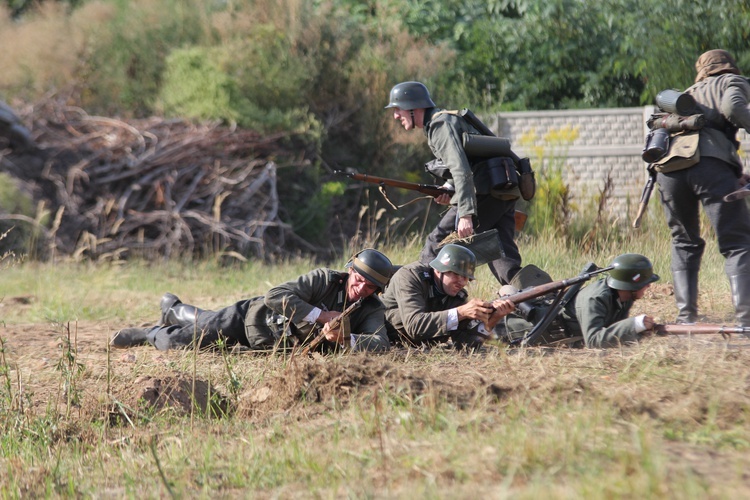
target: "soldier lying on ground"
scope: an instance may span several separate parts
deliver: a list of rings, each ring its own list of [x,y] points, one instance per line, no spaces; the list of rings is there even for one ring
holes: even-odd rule
[[[494,323],[514,309],[512,302],[499,299],[492,303],[477,299],[469,299],[464,286],[475,277],[476,256],[467,248],[453,244],[446,244],[428,266],[417,262],[402,267],[394,275],[382,298],[386,311],[386,325],[391,342],[415,345],[444,342],[450,339],[457,348],[474,348],[479,346],[492,334],[484,328],[484,323]]]
[[[360,252],[348,263],[344,272],[321,268],[273,288],[264,296],[243,300],[217,311],[202,310],[181,302],[178,297],[170,293],[164,295],[161,302],[162,315],[160,325],[149,328],[126,328],[116,333],[110,342],[113,347],[122,348],[150,344],[161,350],[198,346],[202,348],[214,344],[222,337],[230,344],[238,344],[254,350],[265,350],[310,342],[315,334],[315,326],[322,326],[328,348],[336,348],[347,340],[353,351],[386,351],[390,347],[384,324],[384,308],[375,293],[384,288],[392,275],[392,262],[382,253],[371,248]],[[340,329],[330,329],[330,322],[339,316],[343,310],[362,298],[359,307],[350,314]]]
[[[541,338],[541,342],[545,343],[562,338],[565,343],[572,343],[576,339],[582,340],[587,347],[612,347],[637,341],[640,336],[653,328],[654,320],[651,316],[643,314],[635,317],[628,317],[635,300],[641,299],[651,284],[660,278],[654,273],[652,263],[644,256],[637,254],[624,254],[615,258],[612,264],[614,267],[607,278],[596,281],[583,288],[568,303]],[[517,337],[524,334],[543,318],[549,304],[519,306],[519,313],[508,317],[505,322],[507,332],[501,332],[501,336]],[[544,274],[543,282],[552,282],[548,275],[534,266],[527,266],[514,277],[513,284],[502,287],[500,292],[502,296],[510,296],[520,288],[524,288],[530,284],[525,282],[531,275],[527,270],[532,267],[536,271],[534,279],[539,279],[539,273]],[[542,284],[536,281],[532,286]]]

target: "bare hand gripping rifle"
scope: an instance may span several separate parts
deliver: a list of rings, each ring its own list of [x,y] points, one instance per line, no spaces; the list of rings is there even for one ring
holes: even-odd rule
[[[691,324],[654,324],[653,331],[660,335],[675,334],[720,334],[725,337],[734,334],[750,334],[750,327],[728,326],[717,324],[697,323]]]
[[[340,328],[344,319],[349,316],[361,306],[364,299],[361,298],[351,304],[337,317],[327,323],[330,325],[329,330],[336,330]],[[321,331],[308,345],[303,348],[301,355],[305,356],[311,351],[318,347],[325,339],[325,333]]]
[[[398,208],[390,202],[384,192],[384,186],[388,186],[415,191],[425,194],[432,197],[437,197],[444,194],[452,195],[456,192],[451,188],[439,185],[414,183],[395,179],[379,177],[367,174],[336,170],[334,174],[344,175],[352,179],[379,185],[386,199],[394,208]],[[528,215],[523,212],[516,210],[514,214],[515,220],[515,231],[522,231]]]

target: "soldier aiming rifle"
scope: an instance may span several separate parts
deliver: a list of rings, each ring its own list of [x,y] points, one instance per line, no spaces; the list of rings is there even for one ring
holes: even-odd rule
[[[590,263],[578,277],[555,282],[545,273],[534,266],[527,266],[517,275],[511,285],[501,288],[501,298],[509,300],[516,304],[516,312],[506,317],[503,329],[498,329],[499,336],[512,344],[529,345],[557,343],[582,343],[589,347],[611,347],[634,342],[654,327],[654,319],[645,314],[629,318],[629,312],[635,301],[641,299],[650,285],[660,278],[654,273],[652,263],[644,256],[637,254],[624,254],[615,258],[610,266],[600,269]],[[609,272],[608,278],[598,280],[581,289],[582,283],[603,272]],[[554,300],[531,300],[546,295],[551,291],[559,291]],[[527,290],[522,288],[528,287],[530,282],[532,287]]]

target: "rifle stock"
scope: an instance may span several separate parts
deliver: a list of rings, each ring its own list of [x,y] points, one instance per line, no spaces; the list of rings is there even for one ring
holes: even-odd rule
[[[330,326],[330,329],[336,329],[340,328],[342,321],[362,305],[363,298],[361,298],[351,304],[337,317],[329,322]],[[303,348],[301,355],[305,356],[311,351],[318,347],[325,339],[325,334],[321,331],[308,345]]]
[[[691,324],[655,324],[652,329],[657,333],[665,335],[670,334],[720,334],[724,336],[732,334],[750,334],[750,327],[729,326],[717,324],[699,323]]]
[[[555,281],[526,289],[510,295],[500,297],[503,299],[512,301],[516,305],[548,294],[589,280],[596,275],[606,272],[614,268],[613,265],[590,272],[583,273],[572,278]]]
[[[452,195],[456,192],[453,189],[438,185],[414,183],[396,179],[386,178],[361,173],[349,172],[338,170],[333,173],[344,175],[354,180],[376,184],[380,186],[387,186],[416,191],[433,197],[437,197],[444,194]],[[523,230],[528,216],[526,213],[516,210],[514,214],[515,229],[518,233]]]

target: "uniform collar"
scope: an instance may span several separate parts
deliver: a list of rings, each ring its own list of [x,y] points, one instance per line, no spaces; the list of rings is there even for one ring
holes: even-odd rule
[[[440,108],[435,107],[425,109],[424,117],[423,122],[423,127],[425,134],[427,133],[433,117],[440,109]]]

